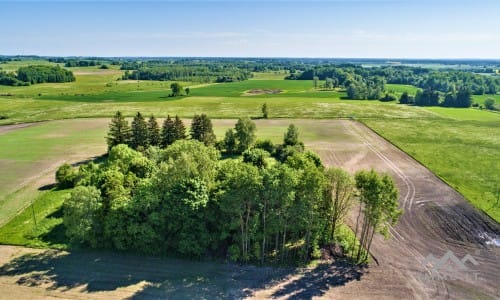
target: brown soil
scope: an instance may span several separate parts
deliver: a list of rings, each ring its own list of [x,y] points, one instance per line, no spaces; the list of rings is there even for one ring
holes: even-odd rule
[[[361,281],[351,282],[342,287],[336,287],[325,293],[325,297],[346,298],[382,298],[427,299],[431,298],[448,299],[498,299],[500,295],[498,284],[500,282],[499,261],[500,248],[486,245],[487,237],[500,237],[500,225],[471,206],[462,196],[442,181],[426,168],[360,123],[343,120],[337,121],[344,131],[349,133],[353,140],[339,143],[323,141],[321,145],[314,144],[310,146],[316,149],[327,165],[345,167],[352,172],[357,170],[373,168],[390,173],[395,179],[400,190],[400,207],[404,209],[404,213],[399,222],[390,232],[391,237],[388,241],[377,235],[372,248],[372,254],[380,265],[372,262],[367,275],[363,276]],[[422,260],[431,254],[440,259],[449,249],[461,260],[468,253],[478,262],[477,266],[466,264],[467,269],[456,273],[458,278],[439,279],[430,277],[433,266],[422,264]],[[474,274],[478,274],[478,280],[473,279]]]
[[[282,90],[280,89],[253,89],[246,92],[245,91],[245,95],[249,95],[250,96],[255,95],[272,94],[278,94],[282,92]]]

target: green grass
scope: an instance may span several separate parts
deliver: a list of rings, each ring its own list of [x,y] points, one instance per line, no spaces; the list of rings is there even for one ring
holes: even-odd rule
[[[386,91],[387,91],[394,94],[398,96],[406,92],[411,95],[415,95],[419,88],[416,87],[411,85],[390,84],[389,84],[386,84],[385,87]]]
[[[0,176],[2,180],[0,186],[0,226],[8,220],[27,205],[35,197],[40,193],[36,190],[41,186],[32,186],[41,178],[47,177],[46,182],[54,177],[54,168],[67,161],[73,163],[90,156],[99,155],[106,151],[105,138],[107,120],[74,120],[70,121],[58,121],[47,123],[43,123],[33,126],[0,134]]]
[[[52,190],[41,193],[34,201],[34,205],[28,207],[4,226],[0,228],[0,244],[12,244],[38,248],[48,248],[67,249],[68,247],[62,223],[62,213],[61,208],[64,201],[69,195],[69,190]]]
[[[253,78],[250,80],[283,80],[289,73],[288,71],[284,70],[280,71],[276,71],[262,72],[253,72]]]
[[[475,109],[471,108],[467,109],[459,108],[452,108],[434,107],[430,107],[426,109],[434,112],[446,118],[451,118],[455,120],[471,121],[500,122],[500,113],[491,111]]]
[[[441,114],[453,114],[463,119],[413,120],[409,119],[391,120],[363,120],[366,124],[419,161],[463,195],[475,206],[484,211],[494,219],[500,222],[500,206],[496,204],[496,194],[500,189],[500,162],[499,158],[500,152],[500,115],[487,112],[471,110],[463,110],[468,113],[457,113],[452,109],[446,109],[450,111],[440,111]],[[466,114],[481,114],[486,118],[479,117],[478,120],[470,120]]]
[[[500,106],[500,94],[496,94],[498,95],[474,95],[472,96],[473,102],[480,103],[478,104],[484,105],[484,102],[485,100],[490,98],[495,100],[495,104],[498,106]]]

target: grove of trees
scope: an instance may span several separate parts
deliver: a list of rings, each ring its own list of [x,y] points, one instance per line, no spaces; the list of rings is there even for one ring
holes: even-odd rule
[[[249,119],[240,119],[226,135],[223,143],[218,143],[220,150],[214,147],[215,139],[210,119],[204,114],[195,116],[192,121],[191,139],[187,139],[184,129],[172,130],[183,122],[179,119],[166,118],[162,131],[152,115],[147,122],[139,112],[134,118],[131,129],[121,113],[117,112],[111,121],[108,136],[109,154],[104,162],[83,164],[77,169],[65,164],[57,171],[57,181],[61,188],[74,187],[63,206],[65,231],[72,242],[96,248],[111,248],[151,254],[168,253],[192,258],[207,257],[227,258],[233,261],[271,263],[305,262],[320,255],[320,248],[336,241],[336,231],[350,208],[356,205],[360,207],[359,228],[362,245],[368,250],[375,232],[384,232],[388,224],[393,224],[399,216],[397,191],[391,177],[373,172],[359,172],[354,178],[343,170],[324,167],[317,155],[304,149],[297,127],[292,124],[284,135],[283,144],[275,145],[269,141],[255,141],[255,124]],[[163,144],[165,127],[179,135]],[[362,250],[356,259],[360,262],[367,260]],[[237,152],[242,156],[222,157]],[[359,201],[356,195],[356,187],[360,194]]]
[[[18,86],[22,86],[31,84],[44,83],[52,83],[71,82],[76,80],[72,72],[62,68],[55,66],[36,65],[34,66],[28,66],[19,68],[16,73],[12,73],[0,72],[0,84],[5,85]]]

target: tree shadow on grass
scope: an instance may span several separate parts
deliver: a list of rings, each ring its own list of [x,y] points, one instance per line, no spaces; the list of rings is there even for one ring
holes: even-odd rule
[[[252,295],[253,291],[267,288],[297,272],[295,268],[261,267],[246,265],[226,264],[215,262],[202,262],[168,258],[146,257],[136,255],[102,251],[78,251],[70,253],[52,250],[41,253],[24,255],[13,259],[8,263],[0,267],[0,276],[17,276],[16,284],[24,286],[43,286],[50,290],[67,290],[76,288],[85,293],[109,291],[138,284],[143,284],[129,299],[155,298],[184,299],[237,299]],[[351,280],[360,279],[361,273],[353,265],[343,264],[339,266],[321,266],[307,272],[299,279],[285,285],[282,289],[275,293],[274,297],[307,298],[323,295],[330,287],[342,285]]]

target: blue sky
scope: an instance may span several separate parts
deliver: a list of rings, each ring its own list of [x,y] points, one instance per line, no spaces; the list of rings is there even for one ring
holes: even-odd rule
[[[349,57],[392,58],[500,58],[500,0],[333,0],[313,1],[287,0],[275,1],[252,0],[240,1],[236,0],[216,1],[205,0],[191,1],[117,1],[12,1],[0,0],[0,55],[29,54],[64,56],[185,56],[278,57]]]

